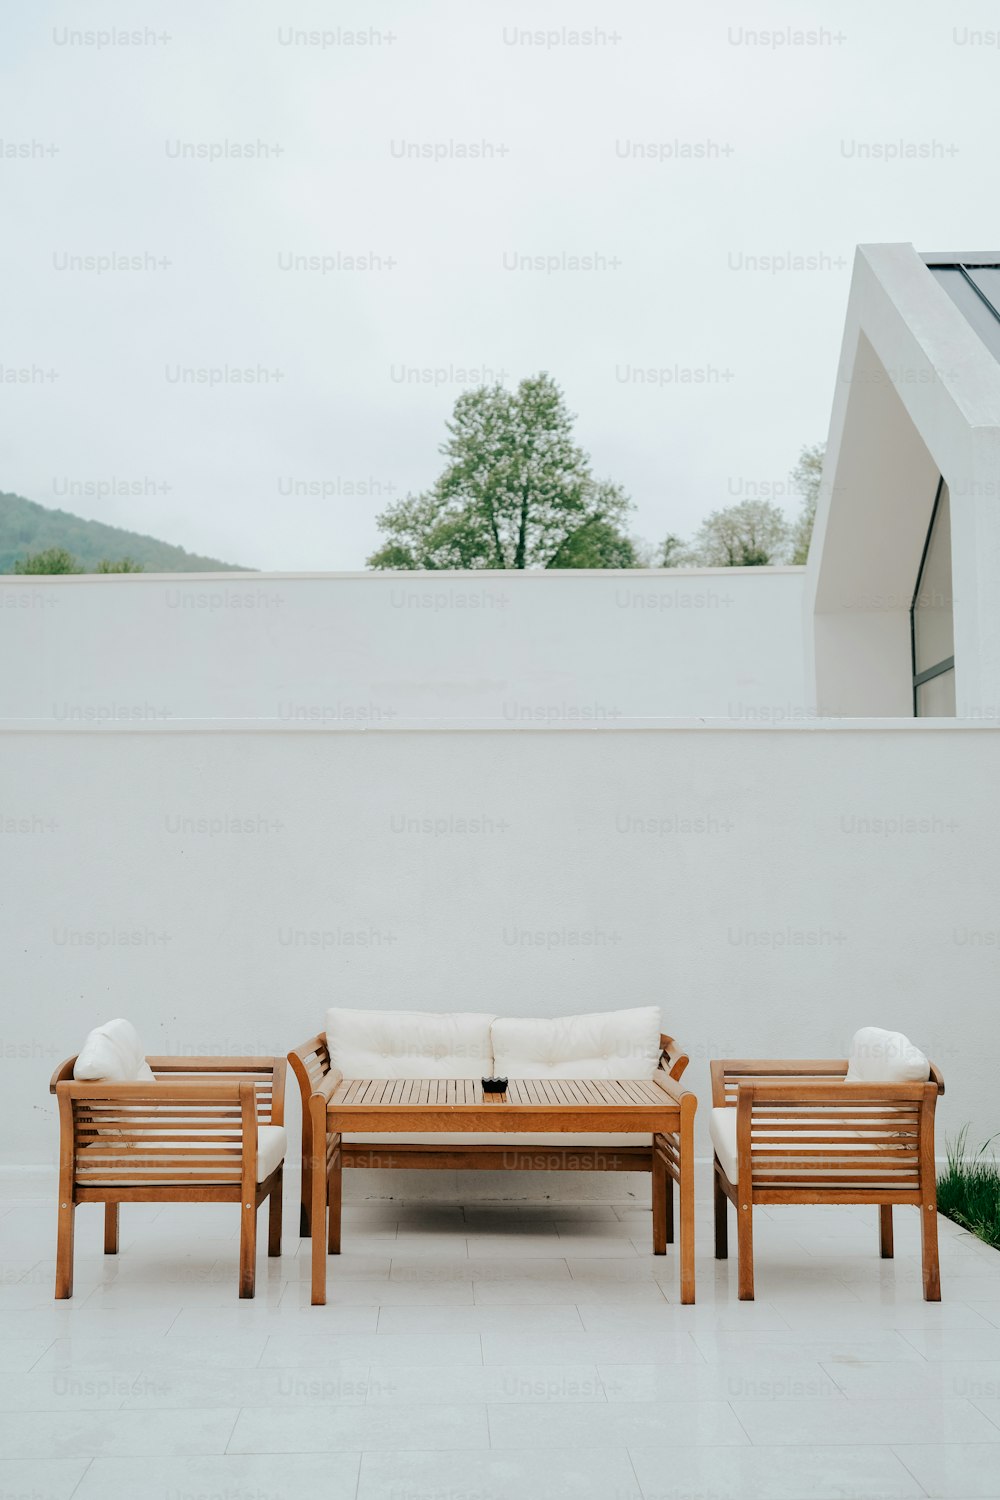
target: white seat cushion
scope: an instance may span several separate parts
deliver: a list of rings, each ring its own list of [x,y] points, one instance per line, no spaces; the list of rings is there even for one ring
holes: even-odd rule
[[[74,1065],[74,1078],[79,1081],[133,1082],[156,1080],[146,1061],[143,1047],[134,1027],[126,1019],[116,1018],[89,1032]]]
[[[326,1034],[331,1063],[347,1078],[479,1078],[492,1075],[494,1064],[490,1035],[492,1014],[389,1011],[332,1008],[327,1013]]]
[[[268,1125],[259,1125],[258,1133],[257,1183],[262,1182],[283,1162],[287,1152],[287,1134],[284,1126]]]
[[[710,1138],[716,1155],[728,1180],[735,1185],[738,1179],[736,1111],[736,1107],[715,1107],[710,1111],[709,1126]]]
[[[660,1054],[660,1013],[657,1006],[544,1019],[530,1018],[499,1018],[492,1023],[494,1063],[498,1076],[512,1078],[650,1078],[656,1070]]]
[[[884,1083],[927,1082],[930,1072],[929,1060],[904,1034],[875,1027],[866,1027],[857,1031],[852,1039],[845,1082],[851,1083]]]

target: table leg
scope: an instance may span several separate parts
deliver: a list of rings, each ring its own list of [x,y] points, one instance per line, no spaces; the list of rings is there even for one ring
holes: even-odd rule
[[[681,1116],[679,1136],[679,1202],[680,1236],[680,1299],[682,1304],[693,1304],[695,1300],[695,1214],[694,1191],[694,1118],[697,1100],[693,1094],[686,1094],[681,1101]]]
[[[326,1267],[327,1245],[326,1223],[327,1203],[327,1101],[323,1095],[313,1095],[309,1104],[312,1132],[313,1157],[311,1175],[311,1206],[310,1211],[312,1267],[312,1305],[321,1305],[326,1303]]]

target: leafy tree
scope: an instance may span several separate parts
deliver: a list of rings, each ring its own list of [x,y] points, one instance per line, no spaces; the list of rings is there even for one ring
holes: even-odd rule
[[[660,545],[655,555],[655,560],[649,565],[662,568],[673,568],[685,566],[688,562],[688,549],[683,540],[675,534],[669,533]]]
[[[77,574],[84,572],[71,552],[61,547],[51,547],[42,551],[30,553],[15,561],[12,570],[14,574],[31,575]]]
[[[588,455],[572,441],[572,418],[559,387],[545,372],[522,381],[513,393],[498,385],[471,390],[458,397],[441,451],[448,464],[429,490],[392,505],[377,518],[385,542],[367,561],[372,568],[422,569],[631,567],[637,564],[636,546],[621,529],[631,503],[619,485],[592,477]]]
[[[110,560],[106,558],[99,561],[94,572],[100,574],[131,573],[139,573],[144,571],[144,564],[126,556],[117,560]]]
[[[803,447],[791,477],[796,490],[801,498],[801,511],[793,527],[791,543],[792,547],[791,562],[804,565],[807,561],[821,481],[825,451],[824,443]]]
[[[752,499],[712,513],[702,524],[695,538],[691,552],[691,561],[698,566],[716,567],[773,565],[783,560],[789,544],[790,527],[782,511],[770,502]]]

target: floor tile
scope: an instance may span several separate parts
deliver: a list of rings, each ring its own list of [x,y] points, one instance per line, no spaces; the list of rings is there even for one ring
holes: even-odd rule
[[[603,1364],[703,1364],[704,1359],[690,1335],[683,1333],[636,1333],[622,1336],[567,1332],[556,1334],[484,1334],[482,1338],[483,1362],[487,1364],[512,1364],[535,1360],[544,1363],[556,1363],[564,1361]]]
[[[57,1457],[120,1456],[181,1456],[224,1452],[238,1414],[236,1409],[219,1408],[208,1410],[121,1411],[103,1412],[40,1411],[0,1415],[0,1453],[13,1458],[35,1458],[42,1454]]]
[[[153,1468],[133,1459],[95,1458],[71,1500],[301,1500],[307,1496],[322,1496],[322,1500],[355,1500],[360,1455],[340,1452],[333,1465],[325,1455],[290,1454],[159,1459]]]
[[[643,1500],[776,1500],[882,1500],[907,1500],[924,1495],[920,1485],[891,1448],[874,1446],[797,1449],[783,1446],[759,1448],[672,1448],[666,1459],[662,1449],[633,1447],[628,1450],[642,1488]]]
[[[565,1363],[548,1365],[533,1362],[507,1366],[436,1368],[379,1365],[376,1361],[370,1368],[371,1394],[368,1402],[439,1403],[446,1405],[472,1403],[490,1403],[605,1402],[607,1397],[595,1365]]]
[[[995,1500],[1000,1492],[998,1461],[994,1444],[972,1444],[958,1445],[915,1444],[894,1446],[894,1452],[922,1487],[924,1493],[933,1500]]]
[[[837,1381],[818,1362],[787,1360],[777,1369],[756,1361],[696,1366],[682,1365],[600,1364],[598,1372],[609,1401],[658,1401],[676,1403],[698,1400],[721,1401],[776,1399],[844,1398],[844,1393]]]
[[[510,1452],[494,1450],[459,1454],[410,1451],[396,1454],[364,1454],[356,1500],[643,1500],[625,1449],[603,1451],[570,1449],[548,1451]]]
[[[432,1339],[418,1334],[339,1334],[335,1340],[318,1336],[300,1337],[279,1335],[270,1337],[259,1362],[263,1366],[317,1365],[332,1354],[339,1358],[411,1365],[483,1364],[480,1337],[475,1334],[446,1334]]]
[[[0,1497],[4,1500],[69,1500],[79,1493],[78,1486],[88,1467],[89,1459],[71,1459],[30,1458],[26,1459],[0,1459]]]
[[[381,1307],[378,1320],[378,1332],[392,1334],[419,1334],[436,1337],[443,1333],[544,1333],[580,1332],[583,1326],[579,1311],[575,1305],[545,1306],[506,1304],[501,1306],[437,1307]]]
[[[754,1445],[817,1445],[877,1443],[894,1445],[931,1440],[942,1444],[1000,1442],[1000,1427],[995,1427],[971,1402],[960,1400],[847,1400],[824,1402],[800,1400],[734,1401],[732,1408]],[[997,1467],[1000,1474],[1000,1446],[997,1448]]]
[[[660,1444],[668,1447],[730,1444],[743,1445],[749,1442],[746,1433],[734,1414],[734,1409],[725,1401],[692,1401],[683,1406],[683,1420],[678,1420],[678,1408],[657,1402],[620,1402],[586,1405],[548,1403],[531,1406],[512,1404],[489,1407],[491,1442],[500,1449],[577,1447],[586,1448]],[[821,1408],[847,1406],[847,1401],[800,1403]]]
[[[484,1405],[407,1405],[388,1402],[360,1407],[334,1405],[294,1409],[246,1408],[241,1412],[227,1450],[232,1453],[323,1453],[385,1451],[405,1449],[446,1450],[489,1448],[491,1438]]]

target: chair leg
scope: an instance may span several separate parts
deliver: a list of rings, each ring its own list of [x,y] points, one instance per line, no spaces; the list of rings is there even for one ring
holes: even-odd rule
[[[654,1137],[652,1155],[652,1224],[653,1254],[662,1255],[666,1254],[667,1238],[667,1177],[666,1168],[657,1146],[658,1137]]]
[[[343,1183],[343,1171],[339,1147],[335,1153],[328,1180],[328,1254],[341,1254],[341,1234]]]
[[[301,1193],[299,1231],[300,1238],[310,1238],[311,1234],[312,1163],[312,1152],[311,1143],[307,1151],[305,1140],[303,1139],[302,1161],[301,1168]],[[303,1133],[305,1138],[306,1128],[304,1124]]]
[[[283,1204],[283,1169],[279,1169],[269,1195],[268,1226],[268,1257],[281,1257],[282,1216]]]
[[[666,1245],[673,1245],[675,1237],[675,1205],[674,1178],[667,1172],[665,1183],[665,1215]]]
[[[105,1206],[104,1251],[106,1255],[118,1254],[119,1249],[119,1211],[120,1205],[116,1202],[107,1202]]]
[[[892,1204],[887,1204],[879,1205],[879,1234],[880,1256],[884,1259],[892,1259],[894,1254]]]
[[[326,1169],[326,1100],[321,1096],[313,1096],[309,1102],[314,1159],[311,1165],[310,1178],[311,1268],[311,1300],[313,1305],[321,1305],[326,1303],[326,1224],[328,1180]]]
[[[728,1198],[721,1185],[717,1168],[713,1166],[715,1258],[721,1260],[728,1259]]]
[[[742,1204],[738,1205],[737,1220],[738,1264],[738,1298],[742,1301],[754,1301],[753,1229],[752,1214],[752,1204]]]
[[[69,1200],[61,1200],[59,1205],[55,1289],[55,1299],[66,1299],[71,1297],[73,1292],[75,1205]]]
[[[240,1258],[239,1275],[239,1298],[254,1298],[255,1291],[257,1220],[257,1211],[255,1202],[252,1197],[249,1202],[242,1202],[241,1208]]]
[[[924,1299],[928,1301],[941,1301],[938,1243],[938,1226],[936,1202],[922,1203],[920,1208],[921,1218],[922,1266]]]

